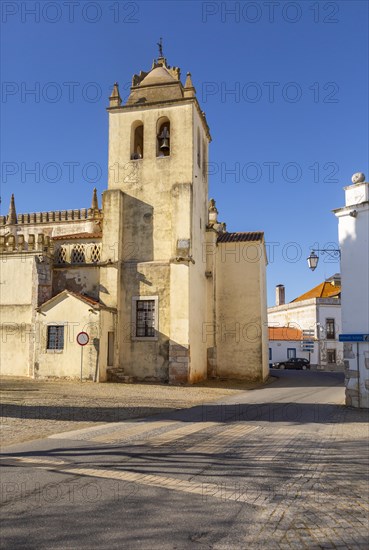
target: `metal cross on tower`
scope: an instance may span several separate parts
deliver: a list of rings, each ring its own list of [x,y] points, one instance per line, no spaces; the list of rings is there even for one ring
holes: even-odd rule
[[[160,39],[158,43],[157,44],[157,45],[159,49],[159,57],[163,57],[163,46],[162,37],[160,37]]]

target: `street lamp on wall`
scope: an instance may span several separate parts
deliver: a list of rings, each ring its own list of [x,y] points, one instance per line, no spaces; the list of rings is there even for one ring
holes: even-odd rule
[[[315,270],[318,264],[319,260],[319,255],[316,254],[316,252],[319,252],[323,254],[327,254],[329,257],[334,258],[339,258],[340,260],[341,255],[341,251],[338,249],[315,249],[317,250],[312,250],[310,256],[307,258],[308,266],[313,272]]]

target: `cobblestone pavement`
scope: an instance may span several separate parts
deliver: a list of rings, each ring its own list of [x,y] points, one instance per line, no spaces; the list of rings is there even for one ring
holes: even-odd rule
[[[254,385],[238,381],[216,381],[194,386],[171,386],[152,384],[95,384],[91,382],[42,381],[20,378],[0,377],[1,420],[0,425],[0,441],[2,447],[8,445],[45,437],[51,434],[95,425],[99,423],[116,422],[132,418],[143,417],[166,411],[189,407],[196,404],[236,394],[242,390],[255,387]]]
[[[276,383],[252,392],[233,393],[221,403],[211,403],[146,419],[52,435],[43,446],[10,448],[2,457],[5,473],[2,500],[6,513],[2,528],[6,548],[55,549],[126,548],[130,550],[179,550],[196,549],[227,550],[270,550],[368,549],[369,545],[369,493],[368,411],[351,409],[342,405],[343,390],[329,373],[284,372]]]

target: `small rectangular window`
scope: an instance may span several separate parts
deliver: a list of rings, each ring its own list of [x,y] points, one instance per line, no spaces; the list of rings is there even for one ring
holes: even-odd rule
[[[131,319],[132,323],[131,336],[132,340],[142,341],[149,340],[157,340],[159,327],[159,322],[158,315],[159,317],[158,296],[132,296],[132,302]]]
[[[287,348],[287,357],[288,359],[295,358],[296,358],[296,348]]]
[[[332,318],[327,318],[326,321],[326,338],[329,339],[335,339],[335,320]]]
[[[272,348],[269,348],[269,360],[272,360]]]
[[[336,350],[334,349],[328,349],[327,352],[327,363],[336,363]]]
[[[47,350],[62,350],[64,347],[64,325],[52,325],[47,327]]]
[[[155,300],[136,300],[136,337],[155,337]]]

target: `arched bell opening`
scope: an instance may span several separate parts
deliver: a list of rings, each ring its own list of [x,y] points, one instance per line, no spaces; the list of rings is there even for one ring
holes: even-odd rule
[[[144,127],[142,121],[137,121],[132,124],[131,139],[131,157],[130,155],[131,160],[138,160],[143,158],[144,152]]]
[[[170,123],[169,118],[163,117],[159,119],[157,126],[157,149],[156,153],[157,157],[165,157],[170,155],[170,147],[171,149],[170,141],[171,137]]]

